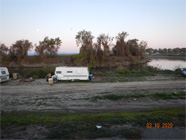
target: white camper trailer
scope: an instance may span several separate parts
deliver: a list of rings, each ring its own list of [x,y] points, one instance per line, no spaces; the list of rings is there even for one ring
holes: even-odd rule
[[[0,67],[0,82],[8,81],[9,79],[9,72],[7,68],[8,67]]]
[[[78,80],[89,80],[89,72],[87,67],[56,67],[55,74],[57,76],[57,80],[73,80],[71,81]]]

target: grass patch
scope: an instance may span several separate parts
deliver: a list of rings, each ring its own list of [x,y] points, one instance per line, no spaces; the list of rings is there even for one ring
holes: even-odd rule
[[[173,99],[172,94],[159,93],[155,93],[157,94],[152,95],[152,97],[160,99],[164,99],[164,100],[168,99],[172,99],[172,97]]]
[[[36,100],[44,100],[42,101],[47,100],[54,100],[61,99],[59,97],[55,96],[47,96],[45,97],[40,97],[33,99]]]
[[[108,72],[106,75],[109,77],[125,77],[123,76],[128,77],[136,77],[151,76],[156,76],[154,75],[158,72],[154,71],[151,71],[143,70],[131,72],[131,71],[127,69],[128,70],[125,70],[121,71],[123,70],[112,72]]]
[[[51,131],[47,138],[50,139],[75,139],[79,138],[80,139],[93,139],[100,138],[113,137],[117,136],[129,138],[137,139],[141,138],[141,131],[135,128],[123,128],[114,130],[109,128],[110,127],[102,127],[101,129],[97,129],[95,126],[95,125],[88,124],[86,125],[83,123],[75,122],[73,123],[61,123],[60,126],[59,126]]]
[[[113,92],[100,92],[97,94],[106,94],[111,93]]]
[[[6,127],[11,127],[9,126],[15,127],[16,125],[20,126],[26,126],[36,124],[34,125],[50,126],[51,130],[47,137],[49,139],[90,139],[110,137],[120,136],[124,137],[128,139],[141,139],[141,131],[135,127],[136,125],[145,127],[147,123],[173,123],[174,126],[185,126],[185,109],[175,109],[173,110],[160,111],[160,110],[148,112],[138,112],[130,113],[126,112],[120,113],[115,113],[93,114],[70,114],[55,112],[50,113],[28,112],[16,112],[8,113],[2,112],[1,117],[1,126],[3,130]],[[121,127],[114,129],[110,126],[117,125],[121,125],[123,124],[129,124],[131,128],[127,127]],[[101,125],[102,127],[101,129],[97,129],[95,125]],[[52,125],[52,130],[51,128]]]
[[[157,93],[150,96],[153,97],[157,99],[161,99],[165,100],[170,99],[185,99],[186,93],[184,92],[182,93],[173,93],[169,94],[163,93]]]
[[[164,93],[148,94],[141,94],[125,95],[120,95],[112,94],[100,96],[95,96],[90,99],[93,101],[97,101],[98,99],[101,100],[107,100],[105,99],[112,100],[119,100],[123,98],[127,98],[125,99],[132,98],[138,98],[151,97],[157,99],[164,99],[162,100],[171,99],[185,99],[186,93],[184,92],[182,93],[169,93],[171,94]]]
[[[95,96],[90,99],[93,101],[97,101],[98,99],[103,100],[107,99],[110,100],[118,100],[124,98],[133,98],[131,97],[136,98],[140,98],[150,96],[148,95],[139,94],[131,95],[122,95],[108,94],[110,95],[99,96]]]
[[[46,124],[62,122],[79,122],[83,121],[83,122],[96,124],[99,123],[106,123],[112,124],[125,123],[132,120],[136,118],[138,119],[139,115],[145,116],[143,117],[150,116],[172,116],[176,118],[177,117],[184,117],[185,111],[184,109],[176,109],[178,110],[160,111],[144,112],[130,113],[126,112],[122,113],[114,113],[94,114],[70,114],[54,112],[50,113],[40,113],[20,112],[8,113],[2,112],[1,117],[1,124],[2,128],[4,126],[16,124],[21,125],[40,124]]]

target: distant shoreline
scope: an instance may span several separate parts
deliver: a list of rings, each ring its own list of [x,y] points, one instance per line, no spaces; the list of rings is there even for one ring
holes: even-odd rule
[[[58,52],[57,55],[69,55],[80,54],[76,52],[69,53]],[[32,56],[37,55],[37,53],[28,53],[28,56]]]
[[[186,61],[186,56],[182,55],[183,56],[166,56],[154,55],[150,55],[149,58],[152,59],[163,59],[176,60],[181,60]]]

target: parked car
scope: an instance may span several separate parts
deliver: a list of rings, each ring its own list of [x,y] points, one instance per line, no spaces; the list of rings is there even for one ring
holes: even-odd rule
[[[0,67],[0,82],[4,82],[9,80],[9,72],[7,67]]]
[[[181,71],[182,74],[185,78],[186,74],[186,68],[183,68]]]

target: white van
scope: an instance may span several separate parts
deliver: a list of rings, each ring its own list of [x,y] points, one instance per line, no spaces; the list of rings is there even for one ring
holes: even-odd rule
[[[57,75],[57,80],[73,80],[71,81],[78,80],[89,80],[89,74],[88,67],[56,67],[55,72],[56,77]]]
[[[0,67],[0,82],[8,81],[9,79],[9,72],[7,67]]]

